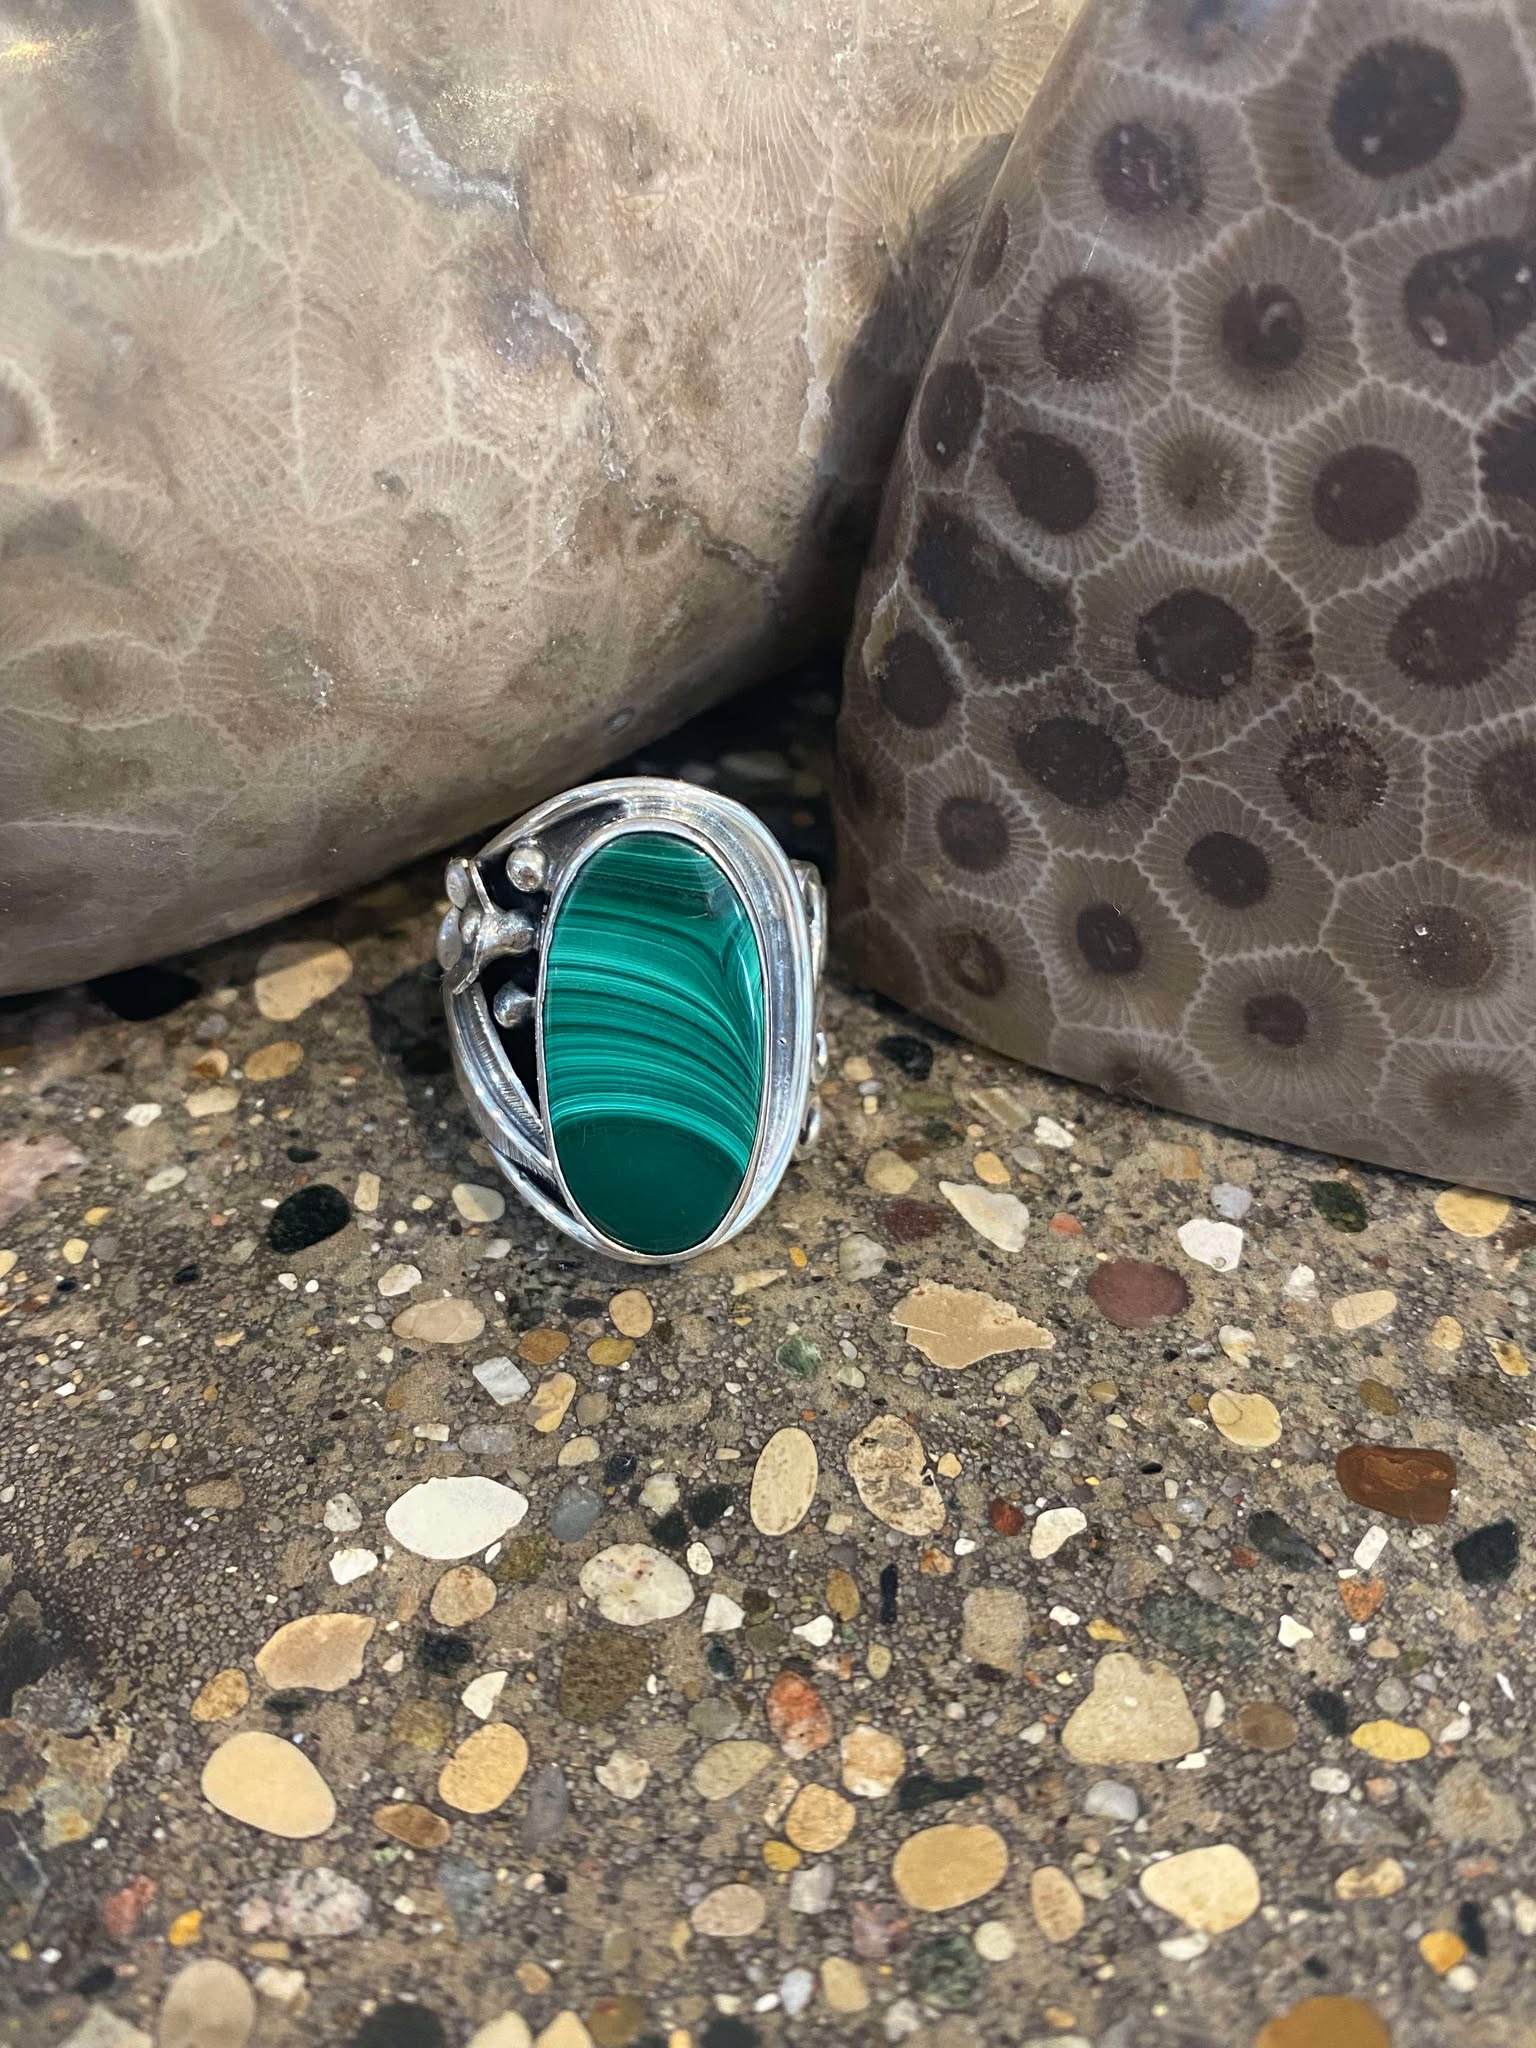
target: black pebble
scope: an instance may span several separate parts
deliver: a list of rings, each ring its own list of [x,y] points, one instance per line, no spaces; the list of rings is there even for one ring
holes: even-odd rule
[[[899,1582],[898,1566],[892,1563],[882,1568],[879,1581],[879,1613],[882,1626],[894,1626],[897,1620],[897,1598]]]
[[[200,983],[190,975],[158,965],[149,965],[97,978],[88,984],[89,992],[121,1019],[135,1022],[148,1021],[180,1008],[200,994]]]
[[[962,1776],[952,1780],[940,1780],[923,1771],[909,1774],[900,1780],[896,1788],[897,1809],[908,1814],[937,1804],[953,1802],[984,1790],[985,1780],[974,1774]]]
[[[1332,1690],[1321,1689],[1308,1692],[1305,1697],[1306,1704],[1330,1735],[1341,1737],[1349,1731],[1349,1713],[1347,1703],[1342,1694]]]
[[[444,1632],[428,1631],[423,1637],[418,1650],[419,1661],[427,1671],[446,1676],[451,1676],[472,1660],[474,1652],[471,1643],[464,1637]]]
[[[909,1034],[893,1034],[879,1039],[876,1050],[911,1078],[920,1082],[930,1077],[933,1061],[933,1048],[925,1041]]]
[[[686,1505],[693,1522],[699,1529],[707,1529],[718,1523],[735,1503],[734,1489],[723,1486],[716,1486],[703,1490],[689,1499]]]
[[[90,1968],[75,1982],[73,1989],[77,1995],[88,1998],[96,1997],[110,1989],[115,1982],[116,1972],[111,1964],[101,1963]]]
[[[327,1183],[317,1183],[298,1190],[283,1200],[272,1214],[268,1226],[268,1242],[273,1251],[283,1254],[295,1252],[333,1236],[348,1224],[352,1213],[348,1199],[339,1189]]]
[[[1518,1564],[1520,1552],[1520,1531],[1513,1521],[1506,1519],[1473,1530],[1452,1545],[1453,1556],[1464,1582],[1475,1585],[1500,1583],[1509,1579]]]
[[[655,1542],[665,1548],[675,1550],[686,1549],[690,1540],[690,1526],[687,1518],[681,1509],[674,1509],[658,1519],[652,1526],[652,1534]]]
[[[1247,1525],[1248,1537],[1253,1546],[1272,1561],[1295,1571],[1310,1571],[1324,1568],[1326,1562],[1319,1551],[1290,1523],[1277,1513],[1265,1510],[1252,1514]]]
[[[174,1285],[189,1285],[195,1283],[200,1277],[200,1267],[194,1262],[180,1268],[172,1275]]]
[[[729,1681],[736,1676],[736,1663],[732,1654],[723,1642],[716,1641],[711,1643],[706,1652],[706,1662],[709,1669],[716,1678]]]
[[[611,1455],[605,1462],[603,1476],[604,1484],[611,1487],[622,1484],[634,1475],[638,1466],[637,1456],[628,1452],[618,1452]]]
[[[1479,1958],[1486,1959],[1489,1953],[1488,1933],[1480,1907],[1475,1901],[1466,1900],[1458,1908],[1458,1929],[1470,1952]]]
[[[318,1704],[309,1692],[301,1690],[273,1692],[262,1703],[266,1711],[286,1721]]]
[[[719,2016],[709,2022],[702,2035],[702,2048],[757,2048],[761,2038],[757,2030],[744,2021],[734,2016]]]
[[[1058,1411],[1040,1402],[1035,1402],[1035,1411],[1046,1433],[1052,1437],[1060,1436],[1063,1426],[1063,1418]]]
[[[445,2048],[447,2037],[441,2020],[428,2007],[396,2000],[382,2006],[363,2020],[353,2038],[353,2048]]]
[[[291,1162],[302,1164],[312,1163],[321,1156],[317,1149],[301,1144],[290,1144],[286,1149],[286,1155]]]

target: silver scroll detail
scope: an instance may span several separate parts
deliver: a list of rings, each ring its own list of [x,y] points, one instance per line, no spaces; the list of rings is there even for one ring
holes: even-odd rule
[[[634,1264],[669,1264],[670,1257],[636,1252],[611,1240],[580,1212],[565,1182],[538,1104],[513,1064],[501,1034],[531,1028],[539,1101],[544,1093],[542,1022],[545,974],[541,943],[578,871],[598,849],[631,832],[662,830],[690,841],[720,864],[747,909],[760,951],[765,999],[765,1081],[755,1147],[738,1198],[709,1239],[678,1256],[692,1256],[729,1240],[760,1214],[792,1158],[815,1142],[819,1121],[817,1089],[826,1069],[826,1046],[818,1015],[825,949],[825,892],[813,865],[790,861],[764,824],[737,802],[686,782],[630,776],[588,784],[552,798],[499,832],[473,858],[450,861],[445,882],[451,906],[439,929],[437,946],[454,1064],[469,1109],[511,1187],[545,1220],[588,1248]],[[492,961],[524,957],[537,976],[506,982],[488,1004],[481,973]],[[486,885],[498,862],[518,903],[505,909]]]

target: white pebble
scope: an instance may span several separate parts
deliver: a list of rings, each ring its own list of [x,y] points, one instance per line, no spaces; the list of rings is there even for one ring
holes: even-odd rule
[[[349,1493],[341,1493],[328,1499],[325,1504],[323,1518],[325,1528],[332,1534],[346,1534],[354,1532],[362,1526],[362,1514],[354,1498]]]
[[[1138,1796],[1132,1787],[1121,1782],[1108,1779],[1097,1781],[1089,1787],[1082,1801],[1084,1815],[1125,1824],[1133,1823],[1139,1816],[1140,1805]]]
[[[1211,1192],[1212,1205],[1222,1217],[1235,1222],[1241,1221],[1252,1205],[1253,1197],[1251,1191],[1235,1184],[1222,1182],[1215,1185]]]
[[[1047,1115],[1041,1115],[1034,1125],[1033,1136],[1036,1142],[1051,1149],[1062,1150],[1071,1149],[1075,1143],[1073,1133],[1055,1119]]]
[[[162,1115],[162,1105],[154,1102],[140,1102],[129,1107],[124,1113],[124,1121],[136,1128],[146,1128]]]
[[[830,1643],[835,1631],[835,1623],[830,1615],[822,1614],[805,1624],[796,1627],[790,1632],[814,1647],[821,1648]]]
[[[1289,1615],[1281,1615],[1277,1631],[1278,1640],[1281,1646],[1288,1649],[1296,1648],[1302,1642],[1313,1639],[1315,1632]]]
[[[779,1998],[783,2010],[788,2017],[795,2018],[806,2010],[815,1992],[816,1980],[812,1972],[804,1967],[797,1967],[787,1972],[779,1984]]]
[[[375,1553],[365,1548],[355,1547],[341,1550],[333,1556],[330,1562],[330,1569],[334,1582],[339,1585],[347,1585],[367,1575],[377,1568],[379,1560]]]
[[[380,1276],[377,1282],[378,1293],[386,1298],[395,1298],[404,1294],[420,1284],[423,1276],[418,1268],[408,1263],[397,1263],[388,1267]]]
[[[1029,1550],[1031,1558],[1040,1561],[1051,1558],[1067,1541],[1087,1528],[1087,1520],[1083,1511],[1073,1505],[1045,1510],[1035,1522],[1030,1535]]]
[[[506,1406],[525,1398],[531,1390],[531,1381],[510,1357],[501,1356],[487,1360],[473,1368],[473,1377],[498,1406]]]
[[[1350,1792],[1351,1780],[1347,1772],[1335,1766],[1321,1766],[1314,1769],[1309,1776],[1309,1783],[1312,1789],[1328,1796],[1341,1796]]]
[[[734,1600],[720,1592],[712,1592],[707,1599],[701,1632],[706,1635],[732,1632],[742,1627],[744,1620],[744,1609]]]
[[[1296,1302],[1315,1302],[1318,1298],[1318,1287],[1315,1269],[1303,1264],[1293,1267],[1282,1286],[1282,1295],[1285,1299]]]
[[[1353,1553],[1353,1562],[1360,1571],[1370,1571],[1387,1548],[1389,1540],[1388,1532],[1380,1525],[1371,1525]]]
[[[1193,1218],[1180,1226],[1177,1234],[1180,1244],[1188,1257],[1217,1271],[1231,1271],[1240,1264],[1244,1242],[1244,1232],[1234,1223],[1203,1218]]]

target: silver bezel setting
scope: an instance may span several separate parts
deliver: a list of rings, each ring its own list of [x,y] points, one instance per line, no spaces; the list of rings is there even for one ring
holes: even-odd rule
[[[790,860],[765,826],[745,806],[693,784],[651,777],[625,777],[587,784],[546,801],[495,835],[471,860],[450,861],[446,882],[451,906],[439,930],[438,949],[453,1059],[463,1094],[507,1181],[540,1216],[587,1248],[631,1264],[665,1265],[701,1254],[733,1238],[761,1213],[795,1154],[814,1141],[817,1120],[815,1092],[826,1066],[817,1005],[825,944],[825,895],[814,867]],[[683,838],[707,853],[723,870],[748,912],[762,967],[765,1030],[763,1090],[754,1149],[737,1199],[709,1238],[674,1254],[638,1252],[611,1239],[584,1215],[570,1193],[543,1115],[546,938],[582,865],[603,847],[631,833],[657,831]],[[497,1024],[479,977],[490,960],[531,954],[538,971],[530,1001],[497,997],[512,1023]],[[513,1065],[502,1038],[531,1028],[539,1101],[535,1102]],[[510,910],[497,906],[486,886],[485,873],[499,868],[522,899]]]

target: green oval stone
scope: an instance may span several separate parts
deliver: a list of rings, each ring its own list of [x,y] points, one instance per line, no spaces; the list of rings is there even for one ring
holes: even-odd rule
[[[751,919],[737,891],[715,859],[675,834],[632,832],[603,847],[583,864],[560,906],[546,941],[542,1021],[545,1109],[552,1144],[572,1199],[589,1222],[627,1249],[662,1256],[679,1254],[710,1237],[731,1208],[747,1176],[760,1123],[765,1056],[763,967]]]

